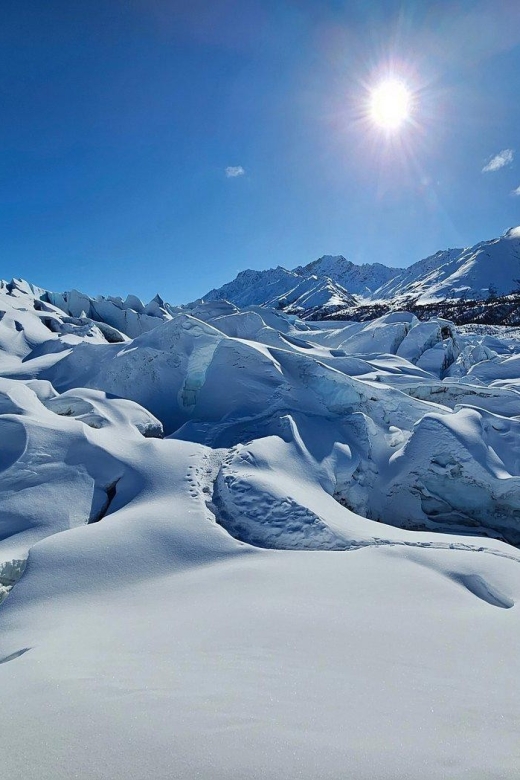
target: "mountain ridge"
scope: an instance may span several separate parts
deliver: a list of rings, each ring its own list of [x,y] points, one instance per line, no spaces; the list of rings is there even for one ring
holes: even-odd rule
[[[403,269],[393,268],[378,262],[357,265],[342,255],[325,255],[307,264],[293,269],[278,268],[259,271],[248,270],[240,272],[235,279],[219,288],[214,288],[195,302],[227,299],[236,305],[263,305],[281,309],[305,317],[327,316],[353,306],[352,296],[358,304],[367,305],[371,302],[412,302],[423,305],[446,300],[469,299],[481,301],[519,291],[520,283],[520,228],[510,228],[500,237],[480,242],[469,248],[452,248],[441,250]],[[296,283],[298,278],[306,281],[306,299],[300,300]],[[321,291],[321,299],[314,300],[311,293],[313,285]],[[328,280],[329,299],[326,298],[324,280]]]
[[[277,310],[306,319],[369,319],[399,308],[411,309],[419,317],[437,315],[444,316],[445,306],[457,306],[470,310],[478,303],[478,319],[471,320],[471,311],[463,311],[461,322],[469,321],[514,324],[518,321],[520,285],[520,228],[510,228],[501,237],[480,242],[472,247],[441,250],[403,269],[391,268],[379,263],[357,265],[340,255],[325,255],[305,265],[290,269],[279,266],[267,270],[244,269],[231,281],[190,303],[177,306],[169,304],[158,294],[146,305],[136,295],[118,296],[89,296],[75,289],[65,292],[54,292],[21,279],[0,282],[0,288],[15,296],[29,293],[33,295],[42,309],[50,306],[50,313],[57,310],[78,321],[103,324],[107,337],[119,338],[106,329],[115,329],[122,337],[134,338],[183,311],[191,311],[204,302],[226,301],[240,308],[255,306]],[[488,318],[487,310],[490,306],[494,309]]]

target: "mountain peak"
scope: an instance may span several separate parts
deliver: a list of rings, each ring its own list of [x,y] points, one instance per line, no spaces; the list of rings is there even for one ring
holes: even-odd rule
[[[520,226],[515,226],[517,227],[512,227],[507,230],[504,234],[504,238],[509,239],[519,239],[520,237]]]

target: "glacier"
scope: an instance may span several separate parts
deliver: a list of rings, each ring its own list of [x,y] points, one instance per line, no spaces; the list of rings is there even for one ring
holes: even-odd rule
[[[76,291],[55,294],[18,279],[0,283],[0,617],[0,687],[7,709],[0,738],[5,776],[27,780],[79,777],[106,778],[326,778],[517,778],[520,759],[518,665],[520,578],[520,333],[517,327],[458,325],[440,316],[422,322],[411,312],[399,309],[368,321],[308,321],[283,311],[282,297],[336,307],[349,286],[344,278],[309,287],[301,272],[279,272],[266,303],[260,282],[241,303],[211,296],[185,307],[168,305],[159,295],[147,306],[137,298],[92,298]],[[455,254],[445,261],[461,268],[482,261]],[[371,274],[359,273],[359,295]]]

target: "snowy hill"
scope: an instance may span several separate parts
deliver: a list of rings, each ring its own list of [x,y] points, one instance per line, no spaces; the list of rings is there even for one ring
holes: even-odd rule
[[[515,674],[520,636],[520,330],[512,328],[457,327],[440,317],[422,323],[408,311],[393,312],[367,322],[308,322],[264,306],[235,304],[217,299],[176,310],[158,298],[145,307],[137,298],[90,298],[74,291],[60,296],[18,280],[0,285],[0,610],[0,690],[7,711],[0,734],[4,775],[15,780],[186,778],[297,779],[455,777],[517,779],[520,678]],[[309,278],[281,270],[273,284],[273,301],[290,276],[299,301],[318,293]]]
[[[511,228],[500,238],[482,242],[468,249],[448,249],[421,260],[406,269],[390,268],[379,263],[358,266],[340,256],[326,256],[290,271],[280,267],[263,271],[246,271],[239,274],[234,281],[210,292],[200,300],[227,300],[239,306],[262,305],[278,308],[309,318],[318,318],[336,314],[345,308],[351,317],[356,304],[364,306],[370,303],[390,302],[400,307],[407,304],[424,305],[452,299],[485,300],[520,290],[520,228]]]

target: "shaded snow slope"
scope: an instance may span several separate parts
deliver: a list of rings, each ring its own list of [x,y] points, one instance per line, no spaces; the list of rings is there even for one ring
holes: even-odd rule
[[[0,734],[4,773],[15,780],[185,778],[303,779],[372,778],[516,778],[519,764],[517,647],[520,640],[520,340],[515,329],[460,329],[439,317],[423,323],[404,310],[367,322],[305,322],[272,309],[214,300],[180,311],[161,305],[153,315],[142,311],[136,299],[106,309],[75,295],[61,301],[23,282],[0,288],[0,601],[0,691],[8,709]]]

